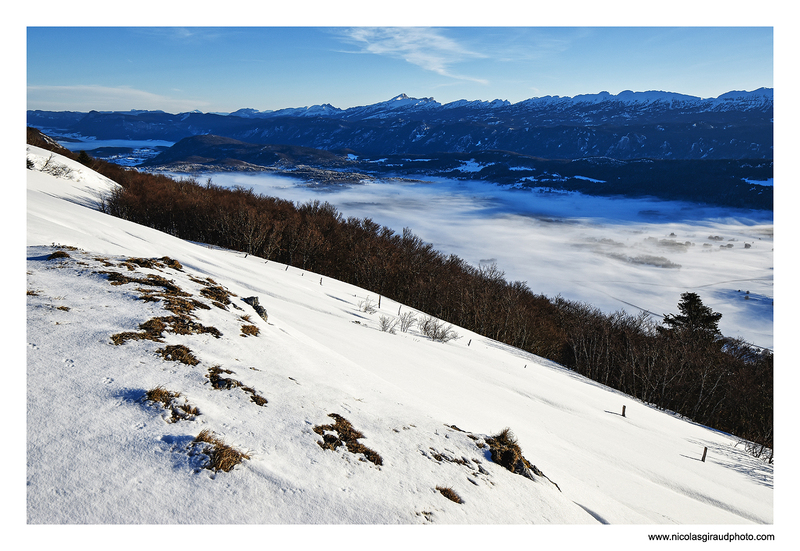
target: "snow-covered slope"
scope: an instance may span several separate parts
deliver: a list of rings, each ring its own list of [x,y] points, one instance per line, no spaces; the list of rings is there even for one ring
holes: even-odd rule
[[[68,159],[55,156],[50,161],[69,168],[59,178],[38,170],[27,171],[27,519],[29,523],[123,523],[528,524],[768,524],[773,522],[773,467],[748,455],[736,438],[673,417],[536,357],[456,327],[459,339],[434,343],[415,328],[394,334],[379,330],[381,317],[392,318],[411,310],[384,297],[376,313],[363,312],[367,299],[377,304],[378,296],[353,286],[252,256],[188,242],[98,212],[96,203],[116,185]],[[202,468],[208,459],[192,441],[204,428],[250,457],[227,473]],[[493,462],[487,439],[510,426],[534,474],[522,477]],[[335,413],[363,435],[358,442],[379,456],[321,447],[323,439],[334,442]],[[170,411],[144,399],[145,392],[160,386],[179,395],[200,413],[173,421]],[[111,336],[143,332],[139,325],[156,318],[166,325],[161,342],[131,339],[116,345]],[[181,344],[199,361],[191,366],[157,352]],[[50,152],[28,146],[28,157],[41,169]],[[242,299],[256,295],[269,314],[265,321]],[[464,502],[449,501],[436,487],[451,487]],[[50,258],[57,249],[69,256]]]

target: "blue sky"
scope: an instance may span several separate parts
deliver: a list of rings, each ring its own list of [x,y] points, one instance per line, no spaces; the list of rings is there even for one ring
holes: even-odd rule
[[[437,101],[506,99],[512,102],[548,95],[570,96],[601,92],[662,90],[712,98],[728,91],[773,87],[773,28],[767,27],[260,27],[27,27],[27,108],[49,110],[109,110],[154,109],[176,112],[198,109],[205,112],[229,112],[243,107],[267,110],[327,103],[343,108],[380,102],[403,92],[414,97],[434,97]]]

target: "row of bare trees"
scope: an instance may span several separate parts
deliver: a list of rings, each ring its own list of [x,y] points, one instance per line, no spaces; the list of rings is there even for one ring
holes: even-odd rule
[[[439,319],[558,362],[591,379],[620,390],[639,399],[757,443],[766,454],[773,450],[772,417],[772,353],[755,350],[743,342],[724,338],[715,331],[704,333],[688,329],[681,316],[656,321],[644,314],[633,315],[623,312],[607,314],[590,305],[536,294],[522,281],[507,282],[504,273],[494,265],[474,267],[455,255],[443,255],[406,228],[399,234],[368,219],[345,218],[330,204],[317,201],[301,204],[253,193],[252,189],[226,188],[193,179],[178,180],[124,168],[100,161],[92,161],[93,167],[121,185],[103,202],[103,211],[186,239],[234,249],[352,283],[379,295],[386,296]]]

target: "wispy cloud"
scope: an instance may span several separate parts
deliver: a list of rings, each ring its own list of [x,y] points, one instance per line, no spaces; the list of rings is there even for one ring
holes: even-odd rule
[[[447,37],[439,29],[406,27],[396,28],[373,28],[359,27],[344,30],[344,36],[347,41],[360,47],[359,53],[366,53],[391,57],[397,59],[402,59],[425,70],[450,78],[488,84],[488,80],[455,72],[453,66],[464,61],[488,57],[481,53],[470,50],[455,40]]]
[[[95,85],[72,85],[62,86],[40,85],[28,85],[27,90],[28,109],[55,110],[75,110],[79,111],[102,110],[158,109],[176,112],[185,111],[205,107],[208,102],[183,99],[177,99],[125,86],[114,87]]]
[[[239,29],[231,28],[197,27],[136,27],[132,29],[136,33],[147,36],[162,38],[170,41],[183,42],[201,42],[212,41],[225,38],[237,33]]]

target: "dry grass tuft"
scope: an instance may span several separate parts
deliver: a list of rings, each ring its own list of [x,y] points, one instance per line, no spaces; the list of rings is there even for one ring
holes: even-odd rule
[[[212,326],[208,327],[193,321],[186,316],[167,316],[154,318],[142,323],[139,327],[142,331],[138,332],[124,332],[116,334],[111,337],[115,345],[123,344],[129,340],[150,340],[156,342],[163,342],[163,333],[166,331],[174,334],[187,335],[202,334],[206,333],[212,335],[216,338],[220,338],[222,334],[219,330]]]
[[[136,258],[132,257],[127,259],[127,263],[122,264],[134,264],[144,268],[152,269],[154,268],[164,266],[154,259]]]
[[[490,448],[492,460],[513,472],[520,470],[520,463],[529,470],[532,466],[523,456],[515,436],[507,426],[499,433],[485,440]]]
[[[348,451],[354,454],[363,454],[366,459],[379,466],[382,465],[382,457],[376,452],[359,443],[357,439],[365,437],[362,433],[354,428],[348,421],[338,414],[332,413],[328,415],[335,420],[335,424],[323,425],[319,425],[312,428],[315,432],[323,437],[323,441],[317,443],[324,449],[329,449],[334,450],[344,443]],[[333,431],[339,435],[329,434]]]
[[[453,487],[448,487],[436,486],[436,490],[438,490],[443,496],[452,501],[459,504],[463,504],[463,500],[460,497],[452,488]]]
[[[246,459],[250,459],[249,455],[245,454],[226,444],[220,439],[216,437],[212,431],[205,429],[198,434],[191,445],[206,444],[201,452],[209,457],[209,461],[203,468],[215,471],[221,471],[228,472]]]
[[[170,258],[170,257],[165,256],[159,259],[164,265],[168,267],[179,271],[183,271],[183,266],[176,260]]]
[[[168,407],[173,398],[179,397],[180,393],[169,391],[160,385],[146,392],[146,399],[153,402],[161,403],[164,407]]]
[[[94,257],[93,260],[94,260],[101,263],[105,266],[109,267],[113,267],[115,265],[114,264],[104,257]]]
[[[221,286],[214,284],[203,288],[200,290],[200,294],[205,297],[212,300],[212,302],[216,307],[227,310],[227,307],[231,302],[229,298],[236,295],[228,291]]]
[[[206,334],[211,334],[216,338],[220,338],[222,334],[219,330],[212,326],[205,326],[192,320],[185,316],[168,316],[166,317],[155,318],[144,323],[156,322],[164,325],[171,333],[183,335]]]
[[[51,260],[63,258],[71,258],[71,256],[67,253],[63,251],[59,250],[54,252],[47,257],[47,260]]]
[[[181,403],[178,399],[182,397],[180,393],[167,390],[160,385],[146,392],[145,399],[152,402],[161,404],[166,409],[171,410],[171,415],[170,422],[176,422],[180,420],[190,420],[200,414],[198,408],[189,404],[185,399]]]
[[[486,439],[486,443],[490,448],[492,460],[514,473],[524,476],[533,480],[534,475],[545,478],[550,482],[560,491],[560,487],[529,461],[524,457],[515,437],[509,428],[505,428],[498,434]]]
[[[233,374],[233,371],[227,369],[223,369],[218,364],[208,369],[207,375],[214,389],[229,389],[242,386],[240,382],[233,379],[222,377],[221,374]]]
[[[187,365],[196,365],[200,363],[200,359],[199,361],[185,345],[169,345],[164,348],[157,350],[156,353],[160,354],[164,359],[172,361],[178,361]]]
[[[162,333],[167,327],[163,321],[159,318],[154,318],[143,323],[139,326],[142,331],[138,332],[122,332],[111,336],[112,341],[115,345],[119,345],[123,344],[129,340],[150,340],[156,342],[163,342],[162,337]]]
[[[260,332],[259,328],[254,325],[245,324],[241,326],[241,336],[258,336]]]
[[[267,399],[259,395],[256,390],[248,386],[244,386],[240,381],[230,378],[224,377],[220,374],[233,374],[233,370],[223,369],[218,365],[209,368],[207,375],[214,389],[223,389],[240,388],[245,392],[251,394],[251,401],[262,407],[268,403]]]
[[[265,398],[252,391],[251,394],[251,401],[262,407],[266,405],[268,402]],[[253,390],[248,388],[250,387],[244,387],[243,390],[247,391],[248,389]]]
[[[109,281],[113,285],[122,285],[130,283],[134,283],[145,286],[160,287],[172,295],[186,297],[192,296],[180,289],[174,282],[159,275],[150,274],[143,278],[132,277],[115,271],[99,271],[94,273],[106,275]],[[134,265],[129,264],[130,268]]]

